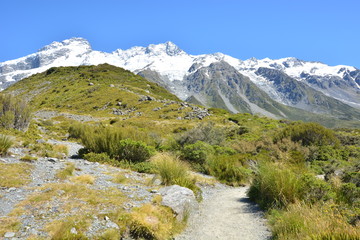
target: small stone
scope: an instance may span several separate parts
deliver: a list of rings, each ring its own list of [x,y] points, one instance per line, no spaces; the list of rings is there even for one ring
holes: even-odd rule
[[[8,189],[7,192],[9,192],[16,191],[16,188],[14,187],[12,187]]]
[[[6,238],[10,238],[15,237],[15,233],[13,232],[6,232],[4,236]]]
[[[59,160],[56,158],[49,158],[48,161],[54,163]]]
[[[91,82],[87,85],[92,86],[95,84]]]
[[[110,84],[109,87],[115,87],[114,84]]]
[[[71,227],[70,233],[73,234],[78,234],[78,233],[75,227],[73,227],[72,229]]]
[[[162,181],[159,179],[155,179],[153,183],[153,185],[157,186],[160,185],[161,185]]]
[[[152,189],[154,190],[149,191],[152,193],[158,193],[158,190]]]
[[[105,216],[104,219],[105,221],[109,221],[110,220],[108,216]]]

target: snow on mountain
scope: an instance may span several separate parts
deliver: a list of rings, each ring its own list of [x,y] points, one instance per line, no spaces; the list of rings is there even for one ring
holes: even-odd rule
[[[285,58],[274,60],[267,58],[259,60],[254,58],[243,61],[221,53],[197,55],[192,55],[188,54],[182,50],[172,42],[168,42],[160,44],[152,44],[146,47],[133,47],[126,50],[118,49],[111,53],[108,53],[92,50],[90,43],[86,40],[82,38],[73,38],[60,42],[54,42],[44,47],[37,52],[21,58],[0,63],[0,87],[4,89],[14,82],[31,75],[37,73],[44,71],[51,67],[65,66],[94,65],[106,63],[127,69],[136,73],[146,70],[155,71],[165,78],[170,84],[176,80],[182,81],[189,75],[202,67],[206,67],[215,62],[225,61],[237,70],[242,74],[250,78],[255,84],[266,92],[269,96],[275,100],[285,104],[289,104],[289,102],[283,95],[275,90],[274,83],[270,81],[264,76],[257,75],[256,72],[260,67],[279,70],[299,81],[303,81],[311,87],[323,92],[327,95],[332,95],[336,98],[348,103],[359,104],[360,85],[360,70],[353,67],[345,66],[341,65],[337,66],[329,66],[325,64],[317,62],[308,62],[293,58]],[[178,91],[178,95],[187,96],[187,95]],[[184,90],[183,88],[173,88],[177,95],[176,89]]]

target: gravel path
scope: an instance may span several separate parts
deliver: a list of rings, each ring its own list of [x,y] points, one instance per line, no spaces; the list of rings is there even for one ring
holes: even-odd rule
[[[188,228],[180,235],[176,237],[176,240],[194,240],[192,239],[203,240],[221,239],[232,240],[261,240],[270,239],[271,234],[267,228],[263,214],[255,204],[251,203],[246,195],[247,187],[229,188],[221,187],[210,192],[202,202],[199,211],[191,216],[188,223]]]

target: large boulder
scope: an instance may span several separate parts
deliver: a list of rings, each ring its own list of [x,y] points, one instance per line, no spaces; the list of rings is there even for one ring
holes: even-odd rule
[[[178,185],[173,185],[166,187],[162,188],[159,192],[162,196],[162,200],[161,204],[170,207],[176,214],[177,220],[181,221],[185,219],[190,213],[198,208],[198,203],[192,190],[189,189]]]

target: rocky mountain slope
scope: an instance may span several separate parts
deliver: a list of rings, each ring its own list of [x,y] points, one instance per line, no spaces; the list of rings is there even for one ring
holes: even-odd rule
[[[355,108],[360,108],[360,70],[347,66],[329,66],[316,62],[308,62],[292,58],[287,58],[275,60],[267,59],[258,60],[253,58],[243,61],[221,53],[198,55],[187,54],[172,42],[144,47],[134,47],[127,50],[119,49],[111,53],[107,53],[93,50],[87,40],[80,38],[73,38],[59,42],[54,42],[35,53],[22,58],[0,63],[0,79],[2,88],[6,88],[13,83],[23,78],[56,66],[95,65],[105,63],[125,68],[163,86],[183,100],[190,99],[206,106],[221,107],[233,112],[242,112],[259,113],[270,117],[295,119],[293,115],[308,116],[308,112],[301,112],[289,114],[283,111],[284,106],[278,103],[291,107],[291,112],[301,109],[309,112],[322,114],[339,119],[359,120],[360,112]],[[252,86],[244,90],[244,85]]]

